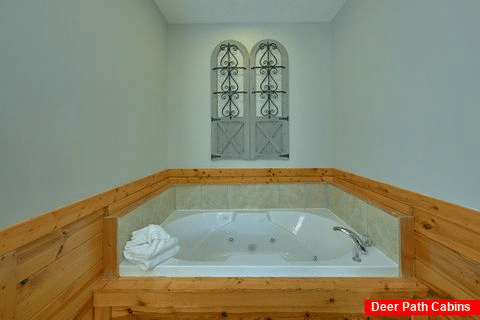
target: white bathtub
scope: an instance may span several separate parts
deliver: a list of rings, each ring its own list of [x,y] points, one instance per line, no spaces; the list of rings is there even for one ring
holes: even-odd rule
[[[181,249],[178,255],[148,271],[143,271],[126,261],[122,261],[119,267],[119,276],[145,276],[210,277],[399,277],[398,265],[375,247],[370,247],[366,256],[361,255],[362,262],[352,261],[353,242],[345,233],[333,231],[332,227],[338,225],[353,229],[327,209],[285,210],[272,210],[178,211],[173,212],[162,225],[165,230],[179,239]]]

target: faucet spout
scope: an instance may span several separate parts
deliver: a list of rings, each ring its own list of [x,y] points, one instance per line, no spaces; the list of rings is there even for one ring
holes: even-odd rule
[[[353,231],[349,229],[342,227],[338,226],[334,226],[333,229],[335,231],[339,231],[344,233],[350,237],[354,242],[355,243],[355,247],[359,249],[359,250],[363,255],[367,255],[368,251],[367,248],[370,244],[370,242],[368,239],[362,240],[362,238]]]

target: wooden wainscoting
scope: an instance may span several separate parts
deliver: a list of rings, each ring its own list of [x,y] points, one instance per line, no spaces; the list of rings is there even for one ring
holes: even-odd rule
[[[480,299],[480,212],[390,185],[343,171],[334,169],[334,183],[348,188],[379,204],[414,216],[416,278],[426,284],[438,295],[442,297],[452,297],[460,299]]]
[[[57,319],[61,320],[74,319],[94,319],[93,290],[103,285],[104,259],[103,247],[104,239],[104,218],[109,216],[111,208],[118,211],[144,200],[163,187],[168,178],[167,172],[161,172],[52,211],[0,230],[0,319]]]
[[[0,230],[0,319],[94,319],[93,291],[99,288],[116,290],[115,261],[117,255],[110,250],[117,245],[111,241],[116,219],[172,186],[180,184],[329,182],[385,209],[415,219],[402,222],[415,230],[408,239],[414,239],[415,251],[407,254],[410,259],[415,261],[415,270],[402,270],[414,275],[431,289],[430,293],[437,296],[473,299],[480,299],[480,215],[478,211],[462,207],[336,169],[176,169],[166,170],[146,177]],[[99,308],[95,311],[99,319],[111,317],[113,312],[115,319],[147,312],[144,305],[133,304],[129,310],[127,306],[106,306],[105,300],[95,300]],[[243,305],[233,309],[233,314],[217,309],[201,314],[204,319],[223,319],[225,314],[232,319],[247,319],[260,317],[259,310]],[[423,293],[425,288],[415,283],[415,279],[398,279],[398,283],[390,280],[385,288],[402,287],[409,294]],[[327,299],[333,305],[337,305],[348,298],[353,300],[358,295],[344,285],[344,292],[335,290],[335,296],[316,293],[318,299]],[[319,311],[314,308],[309,308],[311,301],[305,300],[303,311],[295,312],[289,308],[287,319],[307,319]],[[179,320],[183,315],[173,308],[168,316],[166,305],[153,306],[151,311],[159,315],[156,319],[166,319],[175,314]],[[271,319],[286,319],[272,298],[270,307],[275,306]],[[323,313],[321,318],[336,319],[341,313],[336,309],[330,309],[332,314]],[[362,318],[357,309],[349,309],[349,318]],[[250,295],[232,292],[236,299],[248,299]],[[265,287],[253,295],[271,293]],[[185,293],[192,284],[186,281],[182,285]],[[178,297],[188,298],[188,294],[179,293]],[[386,295],[388,290],[380,290],[381,295]],[[304,291],[303,284],[295,289]]]
[[[301,319],[363,319],[363,303],[365,299],[377,299],[426,298],[428,288],[411,279],[347,278],[150,278],[123,278],[107,282],[104,287],[96,291],[94,301],[98,319],[106,320],[135,319]]]

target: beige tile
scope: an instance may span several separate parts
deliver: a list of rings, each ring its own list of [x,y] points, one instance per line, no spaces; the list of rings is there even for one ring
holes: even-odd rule
[[[278,185],[264,184],[252,184],[248,185],[228,185],[228,205],[229,209],[245,209],[278,208],[279,204],[279,200]]]
[[[175,210],[175,188],[170,188],[159,195],[151,199],[146,202],[122,217],[118,221],[117,240],[118,242],[117,253],[120,258],[119,260],[123,259],[123,249],[126,243],[130,238],[132,232],[142,228],[150,224],[161,224],[165,218]]]
[[[177,186],[175,191],[176,195],[176,209],[201,209],[202,207],[201,190],[201,186]]]
[[[175,188],[171,188],[166,190],[160,194],[141,205],[137,210],[141,211],[142,221],[142,225],[146,226],[150,224],[161,224],[165,218],[175,210],[175,201],[174,192]]]
[[[334,213],[342,219],[348,223],[350,214],[352,213],[349,211],[349,203],[350,195],[346,192],[341,189],[338,188],[336,200],[336,205]]]
[[[337,214],[339,201],[340,189],[339,189],[335,187],[336,186],[328,185],[327,190],[327,201],[328,209],[332,211],[333,213]]]
[[[372,241],[374,246],[375,246],[389,257],[398,263],[399,261],[399,232],[398,219],[391,215],[369,204],[367,205],[368,217],[368,235]]]
[[[279,208],[305,208],[305,184],[282,184],[278,186],[279,190]]]
[[[227,185],[202,185],[202,209],[228,209],[228,190]]]
[[[368,216],[367,207],[367,203],[359,199],[355,196],[351,194],[347,194],[346,199],[346,212],[344,221],[348,223],[355,230],[362,235],[367,235],[368,230],[367,229],[367,214]]]
[[[139,229],[143,227],[142,223],[142,211],[139,207],[128,214],[118,219],[117,240],[117,253],[120,261],[124,260],[123,253],[123,249],[126,243],[130,239],[132,232]]]
[[[305,202],[306,208],[328,208],[328,189],[329,185],[325,183],[319,184],[305,184]]]
[[[158,224],[161,224],[174,210],[175,212],[176,204],[175,200],[176,198],[176,187],[172,187],[161,194],[162,197],[161,200],[160,210]]]

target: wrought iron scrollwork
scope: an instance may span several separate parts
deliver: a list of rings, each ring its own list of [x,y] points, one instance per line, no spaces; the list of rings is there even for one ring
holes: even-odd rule
[[[259,95],[260,99],[265,100],[260,109],[260,112],[262,116],[270,118],[278,115],[279,109],[275,101],[277,101],[280,93],[286,93],[286,91],[279,90],[280,86],[274,76],[279,74],[279,69],[284,69],[287,67],[279,65],[279,61],[277,57],[279,54],[277,44],[269,42],[266,42],[259,45],[257,53],[264,50],[258,62],[259,65],[251,68],[254,69],[259,69],[259,73],[264,76],[257,88],[256,88],[251,92]]]
[[[220,46],[217,57],[221,57],[217,66],[211,70],[218,70],[219,74],[224,78],[220,86],[220,90],[213,93],[218,94],[223,101],[225,102],[222,108],[221,112],[224,117],[231,119],[239,116],[240,110],[236,102],[240,99],[240,94],[246,94],[246,91],[239,91],[239,85],[237,81],[240,68],[241,69],[247,69],[244,67],[239,66],[239,62],[236,56],[239,49],[235,44],[227,43]]]

